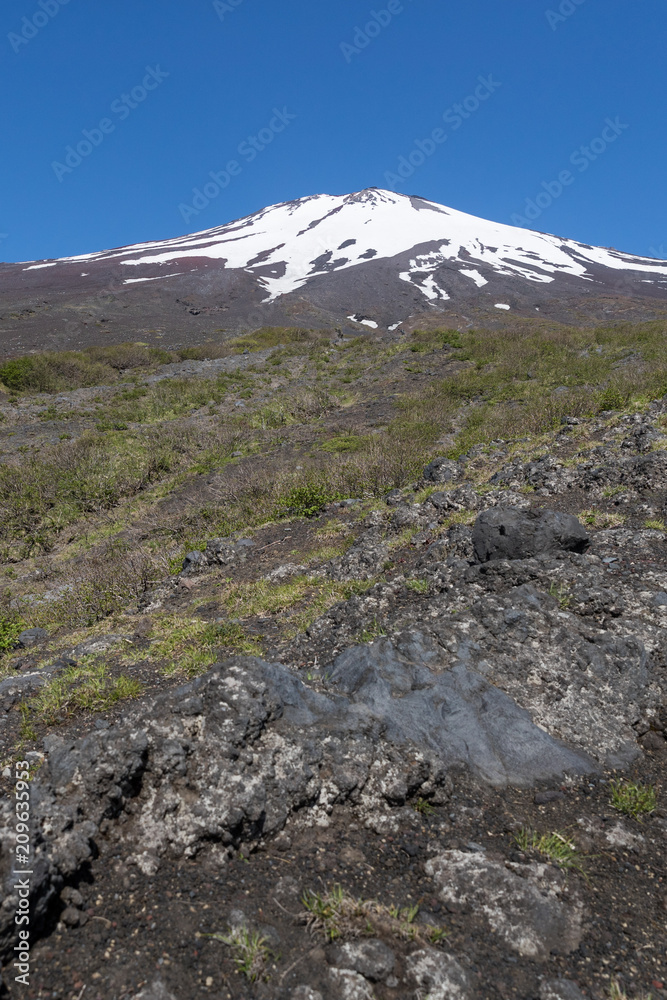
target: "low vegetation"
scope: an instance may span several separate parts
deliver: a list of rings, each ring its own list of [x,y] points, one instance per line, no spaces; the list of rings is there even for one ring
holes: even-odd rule
[[[119,702],[137,697],[141,694],[142,686],[137,680],[124,675],[112,677],[105,663],[84,661],[80,665],[69,668],[46,684],[39,694],[22,704],[22,734],[24,738],[36,738],[36,727],[50,726],[63,722],[68,717],[82,711],[93,713],[107,711]]]
[[[406,907],[386,906],[374,900],[363,900],[352,895],[338,883],[321,892],[307,891],[302,898],[302,904],[306,912],[304,920],[311,932],[322,934],[327,941],[365,936],[371,936],[384,932],[408,940],[439,943],[448,933],[442,928],[419,925],[415,922],[419,911],[419,905]]]
[[[492,467],[494,442],[505,442],[503,454],[532,455],[564,416],[602,415],[613,426],[622,412],[629,414],[667,389],[663,323],[579,329],[517,319],[503,330],[421,330],[393,344],[364,337],[332,342],[332,332],[269,327],[233,339],[222,337],[198,347],[164,350],[137,343],[66,352],[44,352],[2,362],[0,378],[9,395],[1,431],[8,443],[13,433],[13,404],[31,404],[37,417],[60,424],[39,447],[24,444],[0,457],[0,555],[4,596],[0,596],[0,673],[7,669],[20,630],[41,625],[61,643],[72,630],[95,629],[138,601],[160,581],[179,570],[186,551],[203,548],[207,539],[301,518],[314,522],[337,499],[358,498],[367,512],[391,489],[408,487],[435,453],[458,457],[476,446],[488,468]],[[279,583],[222,584],[219,621],[212,625],[187,614],[175,622],[162,621],[149,650],[164,672],[194,677],[216,661],[218,650],[254,654],[262,651],[262,637],[250,619],[279,616],[288,636],[304,631],[330,606],[372,586],[374,580],[339,584],[315,575],[323,562],[341,554],[352,538],[348,524],[334,517],[321,526],[296,557],[313,572]],[[226,357],[247,352],[257,361],[249,366],[204,377],[145,380],[161,363]],[[441,362],[448,376],[428,380],[416,393],[406,384],[377,420],[347,415],[370,399],[381,403],[388,386],[394,386],[407,360],[427,368]],[[58,400],[34,395],[95,385],[96,389],[72,409]],[[622,524],[621,513],[582,510],[581,518],[595,528]],[[475,520],[475,510],[462,510],[442,522],[439,531]],[[392,556],[414,538],[411,527],[389,540]],[[411,577],[404,585],[416,595],[427,593],[428,581]],[[377,620],[359,638],[368,642],[384,633]],[[570,594],[558,585],[552,595],[566,609]],[[645,525],[663,531],[663,521],[653,518]]]
[[[241,926],[229,930],[227,934],[214,933],[207,936],[214,940],[220,941],[229,947],[232,953],[232,958],[237,971],[251,982],[256,982],[263,977],[268,963],[272,957],[272,953],[267,941],[260,933]]]
[[[657,795],[655,787],[638,782],[634,782],[624,779],[610,782],[611,792],[611,803],[613,807],[624,814],[641,822],[644,815],[648,815],[656,809],[657,803]]]
[[[515,837],[516,843],[522,851],[534,851],[563,868],[576,869],[583,873],[582,860],[584,856],[577,848],[570,838],[563,833],[558,831],[541,834],[533,830],[523,828]]]

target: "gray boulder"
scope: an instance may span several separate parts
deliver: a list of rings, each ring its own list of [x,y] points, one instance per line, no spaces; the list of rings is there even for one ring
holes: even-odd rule
[[[342,969],[354,970],[373,982],[378,982],[384,980],[391,975],[394,969],[396,957],[393,951],[379,939],[367,939],[362,941],[348,942],[332,950],[333,964]]]
[[[22,648],[28,648],[39,644],[45,642],[49,639],[49,634],[46,629],[38,627],[27,629],[20,633],[17,639],[18,646]]]
[[[425,468],[423,472],[423,477],[425,481],[441,484],[453,481],[459,478],[461,474],[461,468],[456,462],[443,457],[437,457],[430,462]]]
[[[552,949],[567,954],[579,947],[582,935],[582,906],[577,902],[564,902],[565,877],[551,865],[505,865],[489,859],[482,853],[468,853],[451,849],[427,862],[425,871],[435,880],[440,898],[447,904],[471,909],[485,916],[494,933],[511,949],[524,957],[539,961],[549,961]]]
[[[422,996],[425,989],[429,1000],[467,1000],[471,995],[467,974],[453,956],[433,948],[423,948],[409,955],[406,960],[406,975],[421,988],[417,995]]]
[[[526,559],[545,553],[551,553],[561,550],[582,553],[589,547],[590,541],[588,534],[574,515],[551,511],[521,511],[513,508],[498,507],[479,513],[473,528],[473,544],[478,561]]]
[[[395,744],[412,744],[432,752],[449,767],[463,765],[485,781],[494,785],[516,784],[524,786],[571,771],[585,774],[596,770],[595,764],[586,754],[573,751],[536,726],[528,713],[511,698],[459,662],[449,669],[445,668],[444,653],[415,633],[412,647],[400,653],[387,638],[368,645],[353,647],[338,655],[328,675],[329,683],[348,697],[359,712],[380,722],[386,739]]]

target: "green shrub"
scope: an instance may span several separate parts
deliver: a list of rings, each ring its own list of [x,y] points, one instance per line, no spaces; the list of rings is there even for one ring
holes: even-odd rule
[[[4,361],[0,366],[0,382],[14,392],[57,392],[118,381],[118,372],[128,369],[152,369],[157,365],[167,363],[174,360],[170,353],[160,348],[152,348],[142,344],[125,343],[101,347],[92,347],[79,351],[55,351],[41,352]]]
[[[617,410],[623,409],[627,403],[629,394],[622,392],[620,388],[616,386],[609,386],[597,396],[597,404],[598,412]]]
[[[313,482],[294,487],[289,493],[278,502],[277,508],[278,516],[314,517],[323,511],[328,504],[340,498],[340,494],[333,491],[323,482]]]
[[[10,651],[16,647],[16,643],[19,635],[26,627],[25,622],[18,618],[7,614],[0,611],[0,654]]]

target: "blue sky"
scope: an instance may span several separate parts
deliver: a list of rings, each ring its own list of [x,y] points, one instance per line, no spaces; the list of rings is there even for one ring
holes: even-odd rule
[[[532,228],[645,255],[667,256],[667,206],[665,121],[667,6],[664,0],[382,0],[346,0],[339,4],[302,0],[95,0],[14,0],[0,11],[0,90],[3,154],[0,164],[0,259],[11,261],[55,257],[173,236],[218,225],[274,203],[320,192],[340,194],[371,186],[390,187],[503,223],[521,216]]]

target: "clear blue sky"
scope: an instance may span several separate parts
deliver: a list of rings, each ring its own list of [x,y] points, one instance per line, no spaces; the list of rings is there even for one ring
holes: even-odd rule
[[[2,134],[0,225],[0,259],[14,261],[76,254],[213,227],[277,202],[320,192],[340,194],[371,186],[396,188],[493,220],[508,222],[543,191],[533,228],[642,254],[667,256],[666,114],[667,80],[667,5],[664,0],[463,0],[342,0],[158,0],[11,0],[0,11]],[[224,171],[230,160],[236,163],[225,187],[217,190],[209,174]],[[420,164],[405,181],[396,175],[401,156]],[[193,189],[207,185],[212,198],[193,203]],[[92,151],[78,163],[77,145],[89,142]],[[439,142],[416,148],[438,128]],[[570,178],[559,195],[558,176],[565,170]]]

